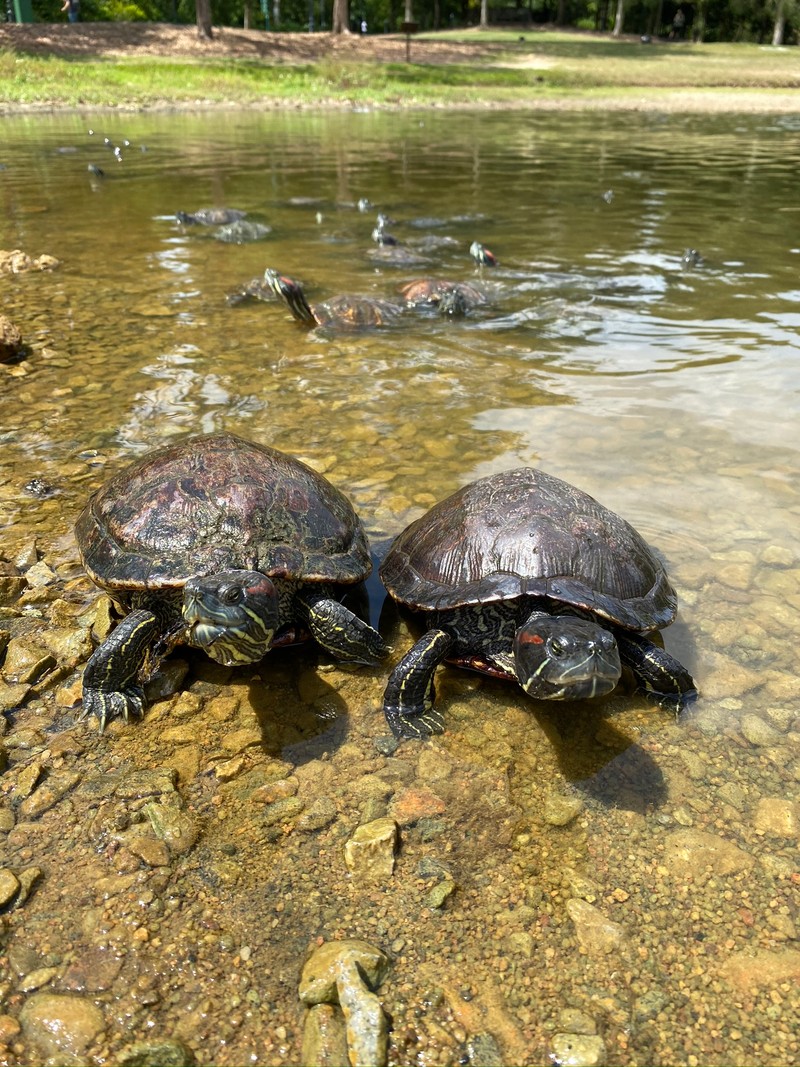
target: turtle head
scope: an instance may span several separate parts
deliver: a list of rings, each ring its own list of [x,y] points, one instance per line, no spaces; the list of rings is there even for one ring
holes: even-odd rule
[[[468,308],[468,303],[462,291],[458,287],[454,286],[443,291],[438,301],[438,310],[441,315],[452,317],[462,317],[467,314]]]
[[[282,274],[268,267],[264,273],[264,281],[277,296],[286,303],[295,319],[312,326],[317,325],[317,321],[306,299],[302,287],[299,282],[287,275]]]
[[[538,699],[575,700],[601,696],[611,691],[619,680],[621,673],[620,659],[616,641],[612,633],[596,623],[570,616],[551,616],[544,615],[531,618],[517,630],[513,643],[514,663],[519,682],[528,695]]]
[[[279,625],[278,593],[273,582],[262,573],[243,570],[230,570],[203,577],[192,578],[186,584],[184,592],[183,618],[188,630],[188,640],[191,645],[202,648],[215,661],[228,665],[257,662],[269,650],[273,636]]]

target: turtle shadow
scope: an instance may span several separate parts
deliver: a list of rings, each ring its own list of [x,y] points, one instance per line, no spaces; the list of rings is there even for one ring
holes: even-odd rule
[[[538,704],[533,707],[534,717],[551,744],[561,772],[574,788],[586,798],[607,808],[615,808],[643,814],[661,807],[668,800],[668,789],[663,772],[651,755],[635,740],[612,723],[605,708],[571,706],[568,714],[558,713]]]

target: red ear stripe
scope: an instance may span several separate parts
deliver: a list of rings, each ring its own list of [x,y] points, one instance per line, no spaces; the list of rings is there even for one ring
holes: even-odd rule
[[[268,577],[263,577],[260,581],[256,581],[247,586],[249,592],[253,594],[261,594],[267,596],[273,596],[278,593],[273,582]]]
[[[544,638],[538,634],[531,634],[523,632],[522,634],[518,635],[518,641],[521,643],[525,643],[544,644]]]

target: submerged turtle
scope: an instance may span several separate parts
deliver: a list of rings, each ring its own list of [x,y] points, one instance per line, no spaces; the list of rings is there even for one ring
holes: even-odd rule
[[[236,222],[245,218],[248,213],[239,209],[211,208],[189,213],[180,211],[176,213],[176,220],[183,225],[222,226]]]
[[[424,278],[411,281],[402,286],[400,291],[408,306],[434,308],[444,315],[464,315],[470,310],[487,302],[487,297],[480,289],[468,282],[457,282],[444,279]]]
[[[434,507],[397,537],[379,571],[389,594],[403,606],[425,613],[428,630],[396,666],[385,690],[384,709],[389,726],[398,737],[423,737],[443,729],[442,714],[433,707],[435,669],[443,660],[518,682],[531,697],[567,701],[610,693],[620,679],[621,663],[631,668],[639,688],[658,703],[679,710],[697,697],[693,680],[682,665],[643,635],[672,623],[678,601],[660,561],[633,527],[582,491],[537,469],[519,468],[474,481]]]
[[[351,329],[386,325],[394,321],[404,310],[403,306],[381,298],[366,296],[341,295],[319,304],[309,305],[299,281],[268,268],[264,274],[265,281],[280,298],[285,302],[295,319],[310,327],[321,326],[332,326]]]
[[[114,477],[91,498],[75,525],[78,542],[87,574],[128,614],[90,658],[83,675],[83,714],[97,716],[101,727],[110,719],[144,711],[142,680],[151,664],[181,640],[205,650],[212,659],[227,665],[258,662],[273,646],[291,641],[295,632],[305,630],[336,658],[354,663],[375,664],[388,653],[380,635],[339,601],[343,594],[370,574],[371,563],[365,531],[346,497],[318,473],[289,455],[224,432],[187,439],[150,453]]]
[[[250,243],[264,239],[272,232],[272,228],[265,224],[244,219],[239,219],[219,227],[213,234],[213,238],[224,243],[239,244]]]

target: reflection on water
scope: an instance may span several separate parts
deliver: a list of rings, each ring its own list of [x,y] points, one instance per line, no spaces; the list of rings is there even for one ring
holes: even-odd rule
[[[800,213],[793,207],[800,153],[797,123],[766,117],[722,117],[375,114],[102,117],[89,137],[84,118],[6,119],[0,155],[0,247],[57,256],[57,272],[2,277],[3,306],[33,349],[30,360],[4,370],[0,408],[3,553],[12,559],[35,535],[40,551],[67,576],[79,573],[71,526],[87,495],[121,461],[177,434],[229,429],[304,457],[352,495],[380,556],[392,534],[465,481],[517,464],[535,464],[578,485],[633,522],[664,556],[681,596],[680,621],[664,634],[666,647],[690,668],[703,695],[689,723],[664,722],[624,692],[607,700],[603,710],[533,708],[520,693],[452,671],[440,672],[450,754],[495,772],[502,763],[524,830],[515,849],[537,848],[543,790],[560,782],[586,799],[581,832],[550,841],[536,871],[573,870],[595,856],[601,895],[609,887],[603,849],[630,834],[617,874],[631,885],[680,870],[663,849],[690,829],[723,836],[758,861],[749,879],[756,925],[731,927],[734,905],[719,919],[733,944],[704,930],[723,964],[689,955],[713,984],[733,952],[789,952],[797,902],[782,925],[767,914],[796,858],[798,809],[788,807],[783,831],[763,804],[795,797],[798,766],[797,648],[800,635],[797,282]],[[410,310],[391,330],[306,332],[278,302],[226,300],[269,266],[300,278],[312,303],[346,292],[398,299],[400,285],[421,275],[481,283],[490,300],[461,319]],[[753,1021],[742,1045],[690,1034],[677,1006],[655,1036],[614,1047],[613,1061],[684,1062],[690,1051],[711,1064],[773,1046]],[[181,227],[174,212],[214,206],[241,208],[272,231],[259,241],[227,245],[203,227]],[[283,755],[293,764],[310,763],[343,738],[318,709],[308,752],[298,729]],[[679,945],[691,933],[659,883],[650,908],[662,942]],[[430,261],[422,268],[376,247],[370,236],[380,210],[403,248]],[[666,989],[668,968],[649,941],[639,958],[645,988]],[[477,269],[467,252],[474,239],[494,250],[500,265]],[[55,487],[56,495],[39,498],[24,488],[35,477]],[[377,707],[379,674],[354,691]],[[269,676],[289,679],[293,663],[288,653]],[[752,1007],[763,988],[745,983],[738,991]],[[524,1017],[526,998],[510,978],[510,996]],[[106,134],[123,147],[119,163],[101,140]],[[380,613],[380,588],[372,581],[373,615]],[[775,1041],[787,1014],[771,1014]],[[398,650],[409,637],[394,619]]]

